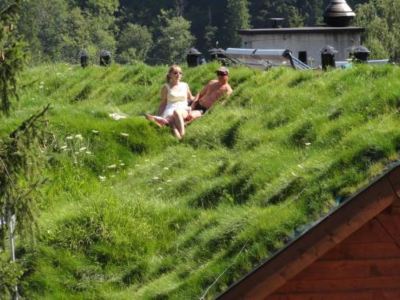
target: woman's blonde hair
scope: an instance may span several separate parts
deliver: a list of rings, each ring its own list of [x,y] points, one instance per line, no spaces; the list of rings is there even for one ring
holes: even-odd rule
[[[168,72],[166,76],[166,82],[169,83],[171,78],[170,74],[174,71],[178,70],[177,69],[181,70],[181,67],[179,65],[175,64],[174,64],[170,66]]]

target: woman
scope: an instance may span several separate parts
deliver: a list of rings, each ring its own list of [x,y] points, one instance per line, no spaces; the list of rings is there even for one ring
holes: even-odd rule
[[[188,116],[190,109],[188,105],[188,100],[194,100],[194,98],[187,83],[181,81],[182,73],[180,66],[176,65],[172,65],[169,69],[166,79],[166,83],[161,90],[161,100],[158,113],[159,116],[156,116],[147,114],[146,118],[154,122],[159,126],[170,125],[174,135],[179,139],[183,137],[185,133],[184,119]]]

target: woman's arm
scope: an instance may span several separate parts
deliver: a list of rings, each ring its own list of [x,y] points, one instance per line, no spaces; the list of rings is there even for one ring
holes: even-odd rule
[[[160,115],[161,116],[165,109],[167,102],[167,98],[168,90],[165,84],[161,90],[161,101],[159,106],[158,115]]]
[[[193,96],[189,87],[188,85],[187,92],[187,99],[191,101],[195,101],[195,97]]]

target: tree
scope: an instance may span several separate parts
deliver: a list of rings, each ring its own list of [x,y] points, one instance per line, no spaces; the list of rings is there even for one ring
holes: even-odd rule
[[[73,62],[78,58],[78,54],[81,50],[86,49],[90,46],[91,42],[90,33],[87,29],[89,25],[87,20],[79,7],[74,7],[70,12],[66,19],[66,25],[65,27],[69,29],[62,33],[63,42],[62,45],[62,56],[65,60]]]
[[[287,10],[289,21],[289,26],[292,27],[299,27],[304,26],[305,16],[301,14],[301,13],[298,8],[294,7],[295,6],[291,6],[287,8]]]
[[[225,36],[223,41],[225,45],[233,47],[240,46],[241,40],[240,36],[237,31],[240,29],[244,29],[249,28],[250,24],[250,17],[248,7],[248,0],[227,0],[227,5],[225,18],[226,22],[225,25]]]
[[[111,16],[115,13],[118,8],[119,4],[119,0],[86,0],[88,1],[83,1],[83,4],[86,8],[88,8],[92,15],[101,16]],[[82,3],[82,1],[79,1],[79,3]]]
[[[14,240],[15,234],[18,233],[22,236],[32,235],[35,224],[35,200],[34,193],[38,185],[42,182],[39,175],[40,171],[39,163],[42,156],[38,146],[41,141],[42,133],[41,135],[40,121],[50,106],[46,106],[41,112],[33,115],[25,121],[5,139],[0,140],[0,253],[0,291],[3,295],[7,291],[18,299],[18,291],[16,287],[19,278],[22,274],[21,267],[16,264]],[[4,257],[4,253],[10,253],[12,263],[8,264]],[[7,240],[10,244],[10,252],[4,252]]]
[[[21,3],[21,17],[18,26],[19,31],[27,42],[29,51],[32,57],[32,61],[36,62],[51,61],[59,61],[63,59],[63,50],[65,33],[68,32],[69,28],[67,28],[67,20],[69,12],[67,3],[63,0],[56,0],[52,1],[44,0],[26,0]]]
[[[371,52],[373,58],[380,58],[389,57],[396,62],[400,61],[400,2],[396,0],[375,0],[359,6],[356,11],[356,19],[357,25],[366,27],[365,44]]]
[[[186,0],[175,0],[175,8],[177,13],[177,17],[178,16],[182,17],[184,14],[186,4]]]
[[[192,46],[195,40],[190,31],[190,25],[191,23],[182,17],[178,17],[174,16],[172,11],[166,11],[162,10],[159,15],[157,27],[159,31],[156,37],[157,40],[156,47],[153,52],[153,62],[170,64],[175,63],[182,63],[185,59],[187,50]]]
[[[23,0],[22,15],[19,24],[19,30],[28,43],[33,62],[38,63],[45,61],[62,61],[76,62],[80,50],[87,49],[91,58],[97,56],[101,49],[106,49],[114,53],[116,46],[115,36],[116,28],[116,19],[114,15],[118,7],[118,1],[97,1],[93,0],[89,1],[41,0]]]
[[[102,49],[108,50],[112,53],[115,53],[116,47],[116,43],[115,32],[117,31],[115,14],[119,6],[119,0],[87,0],[83,1],[77,0],[71,0],[70,7],[72,8],[77,7],[81,10],[81,14],[83,17],[83,22],[76,18],[75,20],[82,23],[84,27],[79,29],[87,32],[86,40],[81,47],[86,49],[90,57],[97,57]],[[74,38],[68,29],[67,33],[72,39]]]
[[[141,26],[137,24],[128,23],[121,33],[118,39],[117,50],[118,48],[118,58],[121,63],[128,63],[134,60],[138,60],[143,61],[146,59],[147,55],[153,44],[152,36],[150,30],[145,26]]]
[[[8,258],[0,255],[0,295],[3,297],[0,299],[6,299],[6,296],[9,300],[15,293],[15,288],[18,284],[19,280],[23,273],[22,269],[20,265],[15,263],[10,263]]]
[[[217,41],[222,41],[222,39],[225,34],[224,29],[225,23],[224,16],[226,9],[226,1],[196,0],[198,1],[187,1],[187,4],[185,8],[185,18],[191,21],[191,32],[196,38],[195,47],[202,52],[205,53],[211,48],[215,47]]]
[[[17,97],[16,77],[23,67],[25,58],[25,54],[23,51],[23,44],[16,35],[15,27],[18,15],[19,7],[19,0],[11,4],[4,8],[0,8],[0,94],[1,104],[0,108],[3,113],[8,114],[11,106],[11,97]]]
[[[214,48],[217,40],[216,36],[218,28],[216,26],[208,25],[205,28],[204,38],[205,48],[208,49]]]

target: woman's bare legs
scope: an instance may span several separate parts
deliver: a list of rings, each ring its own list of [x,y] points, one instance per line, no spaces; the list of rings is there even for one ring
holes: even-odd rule
[[[173,134],[177,139],[181,140],[182,138],[182,137],[179,131],[176,126],[175,121],[175,119],[173,118],[171,119],[170,120],[170,124],[171,130]]]
[[[175,110],[173,114],[173,119],[176,127],[182,139],[185,134],[185,126],[184,119],[188,116],[188,112],[183,110]]]
[[[201,112],[203,111],[197,110],[192,110],[185,119],[185,125],[187,125],[194,121],[196,119],[201,117],[203,113]]]
[[[151,121],[160,127],[164,127],[165,125],[169,125],[174,136],[180,140],[181,138],[182,140],[182,134],[181,136],[180,131],[176,126],[175,122],[175,118],[173,115],[166,118],[165,118],[158,116],[147,114],[144,116],[150,121]]]
[[[162,127],[169,124],[168,120],[165,118],[158,116],[147,114],[144,116],[150,121],[154,122],[157,126]]]

